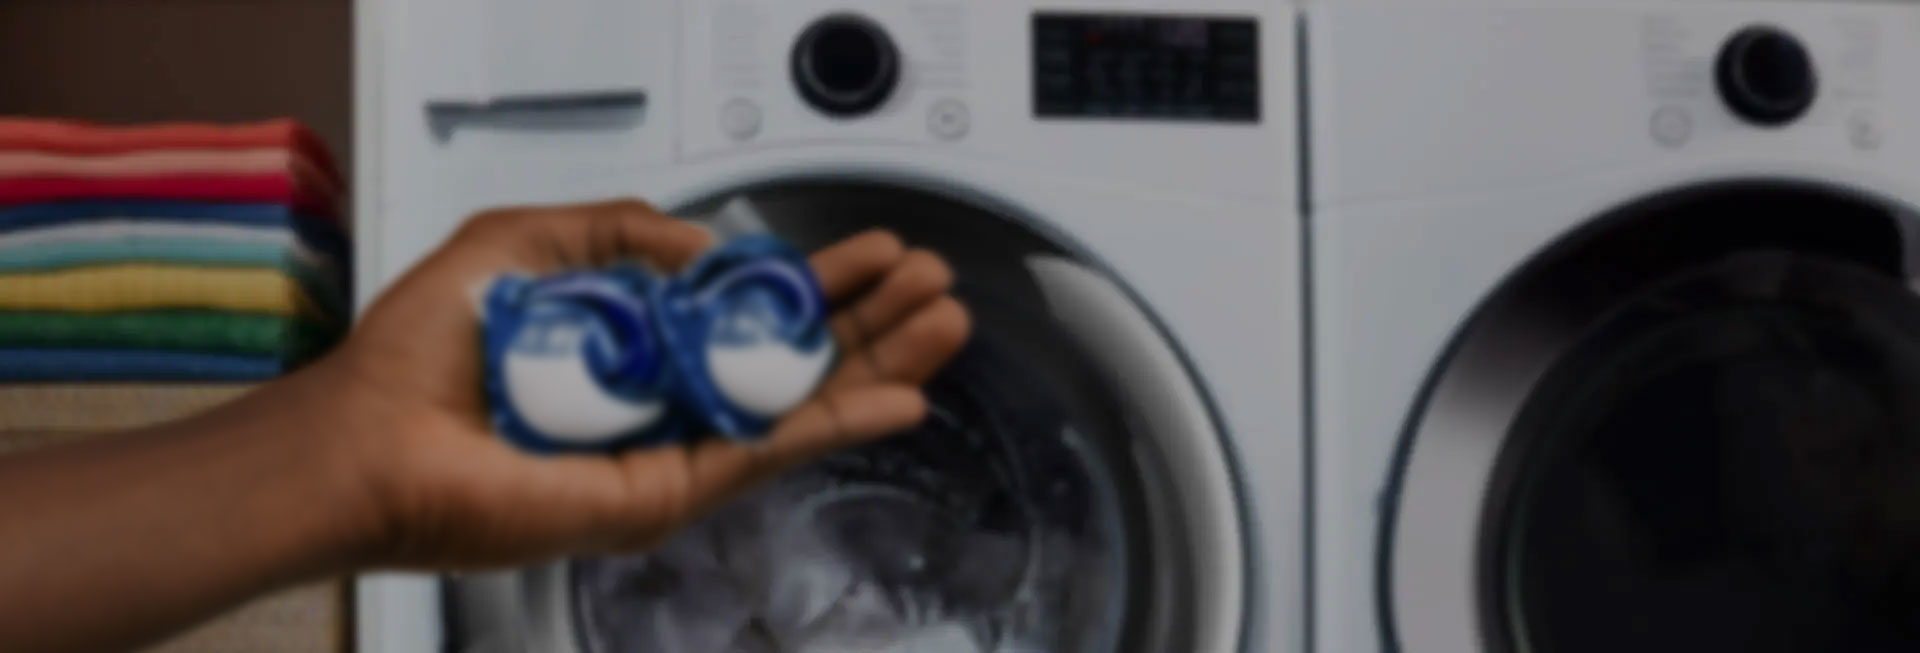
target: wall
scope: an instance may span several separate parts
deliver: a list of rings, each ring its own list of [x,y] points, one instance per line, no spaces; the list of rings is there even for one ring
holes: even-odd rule
[[[116,122],[180,119],[239,120],[291,114],[318,130],[343,166],[351,163],[351,0],[0,0],[0,114],[71,117]]]

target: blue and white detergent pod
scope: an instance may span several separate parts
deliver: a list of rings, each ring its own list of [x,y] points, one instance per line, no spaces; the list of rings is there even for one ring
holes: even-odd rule
[[[729,239],[675,276],[661,276],[633,264],[569,272],[543,278],[501,277],[488,290],[483,307],[486,389],[496,429],[520,447],[536,451],[600,451],[686,440],[706,431],[746,440],[764,435],[778,417],[806,399],[835,361],[834,344],[827,324],[828,306],[809,265],[800,253],[771,236],[751,235]]]

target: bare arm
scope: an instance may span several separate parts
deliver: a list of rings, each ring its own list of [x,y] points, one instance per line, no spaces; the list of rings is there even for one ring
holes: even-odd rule
[[[324,577],[369,562],[377,531],[374,505],[343,456],[322,445],[322,421],[293,419],[303,394],[323,391],[325,373],[319,370],[272,385],[227,407],[196,418],[74,445],[0,458],[0,589],[0,651],[125,650],[257,594],[296,582]]]
[[[812,263],[836,309],[833,327],[845,357],[814,397],[787,415],[762,444],[740,444],[718,439],[609,456],[528,456],[491,434],[478,392],[479,361],[470,290],[502,271],[540,271],[637,255],[675,268],[709,245],[709,235],[633,201],[592,205],[505,210],[483,215],[402,279],[368,312],[344,347],[320,362],[203,416],[82,444],[0,459],[0,651],[121,650],[175,631],[259,593],[294,583],[378,567],[442,569],[498,567],[567,554],[648,549],[743,488],[821,453],[902,430],[920,420],[926,408],[919,387],[968,337],[968,315],[947,293],[951,275],[937,256],[906,250],[890,234],[864,234],[813,255]]]

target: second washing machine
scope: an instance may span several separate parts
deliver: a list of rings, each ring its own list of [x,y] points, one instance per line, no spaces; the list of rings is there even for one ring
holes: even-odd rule
[[[1897,3],[1643,2],[1355,3],[1311,7],[1307,19],[1311,135],[1315,638],[1320,652],[1905,651],[1920,641],[1920,309],[1913,291],[1920,254],[1920,79],[1906,70],[1920,58],[1920,8]]]

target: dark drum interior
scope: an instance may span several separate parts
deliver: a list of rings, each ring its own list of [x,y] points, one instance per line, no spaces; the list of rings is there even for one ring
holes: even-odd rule
[[[1866,197],[1824,187],[1749,182],[1686,191],[1627,207],[1553,248],[1492,300],[1494,306],[1526,298],[1533,323],[1556,324],[1576,334],[1529,395],[1503,446],[1483,524],[1481,577],[1489,637],[1498,649],[1557,653],[1693,651],[1920,651],[1920,305],[1908,288],[1901,256],[1909,229],[1904,211]]]
[[[975,315],[976,338],[928,388],[931,418],[914,430],[863,448],[836,454],[784,477],[680,535],[652,555],[580,560],[571,565],[572,598],[583,650],[600,653],[651,650],[1050,650],[1055,651],[1180,650],[1192,635],[1183,611],[1191,561],[1175,536],[1171,545],[1148,530],[1184,533],[1153,439],[1128,422],[1089,356],[1051,317],[1023,262],[1030,255],[1068,256],[1060,246],[1019,222],[970,203],[900,187],[823,181],[773,184],[682,209],[685,214],[707,213],[732,197],[745,197],[773,231],[808,249],[878,225],[893,229],[912,245],[937,249],[958,269],[956,293]]]

